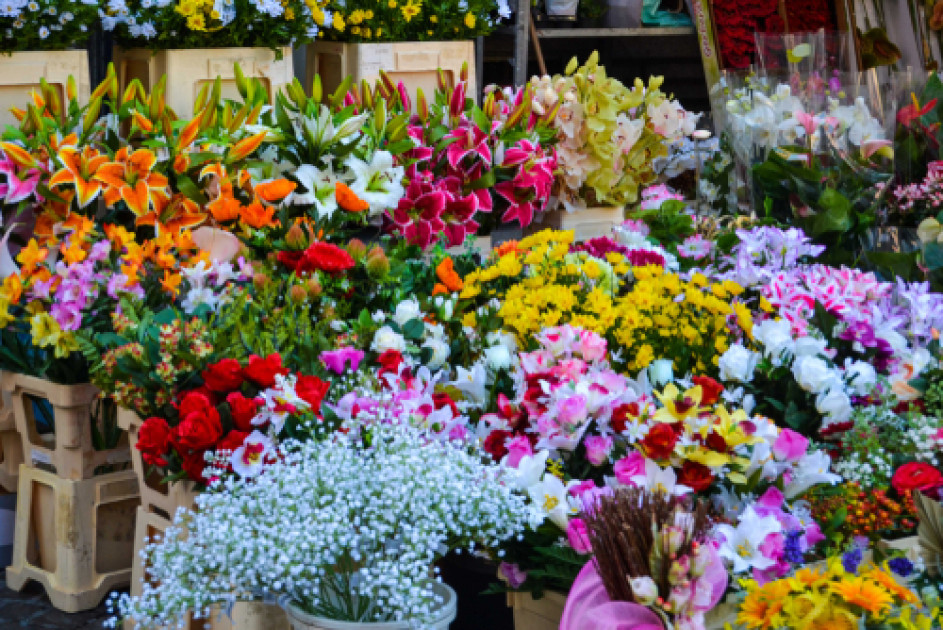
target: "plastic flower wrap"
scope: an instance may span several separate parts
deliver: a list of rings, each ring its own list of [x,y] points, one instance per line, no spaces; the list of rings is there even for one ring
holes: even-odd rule
[[[656,179],[652,164],[655,158],[666,156],[668,143],[693,132],[698,119],[658,90],[664,79],[651,77],[647,86],[638,78],[631,88],[608,76],[598,61],[598,53],[593,53],[584,65],[579,66],[575,57],[569,64],[564,75],[538,77],[531,80],[535,105],[546,111],[558,109],[553,123],[557,133],[557,157],[561,173],[555,184],[554,193],[569,212],[591,205],[629,205],[637,202],[642,188]]]
[[[282,443],[274,463],[255,477],[222,481],[198,498],[198,513],[180,513],[161,541],[146,548],[150,576],[140,597],[123,596],[118,602],[118,614],[144,627],[165,627],[193,610],[205,618],[211,605],[242,598],[260,598],[266,594],[288,598],[308,612],[340,621],[405,621],[420,628],[436,606],[430,567],[449,550],[456,548],[492,547],[522,531],[528,515],[522,498],[505,483],[505,472],[496,466],[482,463],[479,452],[457,444],[427,439],[424,433],[404,426],[377,423],[326,440]],[[228,551],[236,541],[239,553]]]
[[[432,4],[423,0],[360,0],[344,2],[339,0],[331,0],[326,5],[332,20],[326,26],[325,37],[330,40],[353,42],[391,42],[467,40],[490,33],[500,20],[510,17],[510,7],[507,0],[456,0],[441,4]]]
[[[0,11],[0,31],[4,35],[0,47],[3,52],[27,50],[59,50],[83,46],[89,35],[89,28],[97,21],[97,10],[98,3],[93,0],[14,0],[5,4]]]
[[[326,3],[315,1],[287,0],[283,2],[274,2],[267,0],[251,0],[240,4],[209,0],[113,0],[101,6],[100,12],[104,30],[114,32],[117,42],[127,48],[135,47],[156,49],[228,47],[277,47],[298,45],[313,40],[322,28],[330,25],[330,12],[325,10]]]

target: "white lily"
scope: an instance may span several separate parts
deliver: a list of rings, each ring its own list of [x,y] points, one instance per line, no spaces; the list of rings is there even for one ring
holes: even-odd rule
[[[547,518],[562,530],[566,531],[570,516],[577,514],[577,509],[570,504],[569,497],[565,486],[559,478],[547,472],[540,482],[528,488],[528,494],[535,507]]]
[[[376,151],[369,164],[354,156],[347,157],[345,164],[354,176],[354,180],[350,185],[351,190],[359,197],[370,205],[369,211],[371,215],[380,214],[386,210],[396,207],[405,193],[402,183],[404,172],[404,167],[394,165],[393,155],[386,151]]]
[[[231,458],[232,470],[242,477],[254,477],[261,473],[266,457],[274,451],[274,444],[269,437],[257,430],[246,437],[242,446],[234,450]]]
[[[672,467],[662,469],[657,463],[650,459],[646,459],[645,466],[645,475],[637,475],[631,478],[635,484],[652,492],[660,492],[666,495],[682,496],[692,491],[692,488],[677,483],[677,477]]]
[[[483,364],[479,362],[473,365],[470,370],[460,366],[456,366],[457,378],[449,384],[460,391],[473,401],[479,404],[483,404],[487,402],[487,370]]]
[[[784,494],[787,499],[792,499],[802,494],[812,486],[825,483],[834,484],[841,481],[841,476],[830,472],[831,460],[827,453],[821,450],[807,453],[796,463],[795,468],[791,477],[792,481],[784,488]]]
[[[763,517],[758,515],[752,505],[742,512],[736,528],[728,524],[724,524],[717,526],[716,530],[724,539],[718,551],[721,557],[729,560],[732,564],[732,573],[742,573],[755,568],[761,570],[768,568],[775,564],[775,560],[767,557],[760,551],[760,547],[769,534],[780,532],[783,527],[776,517],[771,515]]]
[[[338,207],[335,192],[335,188],[338,178],[330,167],[328,169],[322,170],[310,164],[303,164],[297,168],[293,174],[294,178],[305,188],[307,192],[293,192],[287,201],[294,205],[313,205],[319,217],[323,219],[331,217]]]

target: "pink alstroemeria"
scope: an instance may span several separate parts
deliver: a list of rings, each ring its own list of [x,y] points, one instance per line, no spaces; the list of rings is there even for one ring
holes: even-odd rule
[[[343,374],[348,368],[352,371],[356,371],[364,357],[364,352],[354,348],[346,347],[331,351],[325,351],[320,354],[319,358],[326,368],[339,375]]]
[[[267,457],[273,453],[274,446],[270,438],[259,431],[255,430],[245,438],[244,444],[232,452],[231,463],[234,472],[245,478],[254,477],[261,473]]]

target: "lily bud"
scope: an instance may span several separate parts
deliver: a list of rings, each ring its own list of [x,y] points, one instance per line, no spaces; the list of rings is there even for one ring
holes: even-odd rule
[[[267,275],[263,273],[258,273],[253,276],[252,282],[254,286],[257,290],[261,290],[267,286],[269,279]]]
[[[666,555],[670,556],[677,553],[684,541],[685,535],[683,530],[679,526],[668,525],[662,531],[662,547]]]
[[[420,119],[423,123],[427,123],[429,116],[429,110],[428,103],[422,89],[418,87],[417,92],[417,113]]]
[[[359,239],[354,238],[350,240],[347,246],[347,251],[354,260],[358,262],[367,256],[367,246]]]
[[[314,102],[320,104],[322,100],[323,96],[323,89],[320,77],[321,75],[315,74],[312,84],[311,93],[311,97]]]
[[[285,237],[286,244],[293,250],[301,250],[308,246],[308,240],[302,228],[296,222],[288,230]]]
[[[456,117],[460,116],[463,112],[465,107],[465,90],[466,84],[460,83],[453,90],[450,102],[450,112],[451,116]]]
[[[366,269],[369,276],[374,279],[382,279],[390,272],[390,261],[381,247],[375,246],[367,253],[366,264]]]
[[[308,297],[308,292],[305,287],[299,285],[295,285],[290,288],[289,292],[289,296],[292,301],[297,304],[301,304],[305,302]]]
[[[689,579],[691,566],[690,559],[686,556],[682,556],[671,563],[668,576],[669,582],[673,585],[681,584],[683,582]]]
[[[311,277],[306,282],[306,286],[308,293],[309,297],[314,298],[318,297],[322,292],[322,287],[319,281],[316,277]]]

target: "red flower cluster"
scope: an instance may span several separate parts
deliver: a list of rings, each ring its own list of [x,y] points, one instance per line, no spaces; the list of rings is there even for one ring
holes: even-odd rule
[[[330,243],[320,242],[314,242],[306,249],[302,251],[283,251],[278,253],[276,258],[282,265],[298,274],[309,274],[315,271],[321,271],[333,275],[338,275],[354,266],[355,262],[348,252],[341,248]]]
[[[835,31],[835,17],[829,2],[825,0],[790,0],[785,6],[787,20],[791,32],[813,32],[823,28],[829,31]]]
[[[755,52],[754,32],[781,32],[785,29],[778,12],[778,0],[713,0],[713,12],[720,56],[725,68],[745,68],[749,66]]]
[[[252,355],[244,365],[234,359],[224,359],[207,367],[202,373],[203,386],[179,393],[172,418],[152,417],[146,419],[139,430],[136,446],[146,464],[164,469],[171,474],[183,471],[189,479],[204,484],[205,454],[210,451],[233,451],[240,447],[252,431],[265,428],[264,424],[252,424],[264,400],[257,397],[260,392],[276,385],[276,375],[286,375],[290,371],[282,365],[281,357],[277,353],[264,357]],[[330,384],[312,376],[298,375],[295,387],[295,393],[317,413]]]

